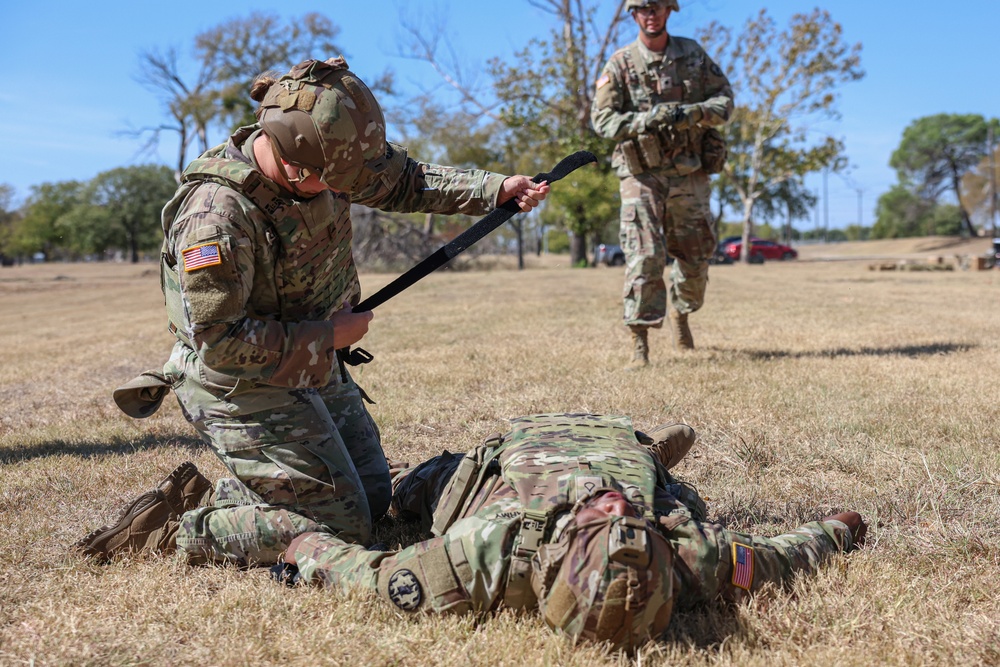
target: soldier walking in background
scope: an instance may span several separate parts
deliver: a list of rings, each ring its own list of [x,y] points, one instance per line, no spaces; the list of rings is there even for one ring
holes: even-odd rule
[[[351,203],[358,203],[388,211],[481,214],[513,198],[525,212],[546,196],[548,184],[534,184],[528,176],[507,177],[479,170],[464,170],[417,162],[402,147],[386,142],[384,117],[376,98],[341,58],[304,61],[279,79],[260,77],[250,95],[258,103],[259,124],[239,129],[226,143],[205,153],[185,170],[179,190],[163,211],[162,284],[171,333],[178,339],[162,371],[149,371],[115,392],[115,400],[130,416],[145,417],[156,411],[167,388],[173,389],[186,417],[236,478],[214,489],[192,466],[181,466],[157,488],[128,504],[117,523],[94,531],[75,546],[85,553],[105,558],[127,551],[184,549],[192,559],[273,563],[294,536],[306,531],[325,531],[363,543],[369,540],[373,522],[386,512],[391,498],[390,477],[376,427],[364,405],[365,394],[352,379],[338,350],[346,350],[366,335],[372,314],[351,312],[361,293],[352,253]]]
[[[675,348],[683,350],[695,348],[687,317],[703,305],[710,259],[717,245],[710,213],[710,174],[723,170],[726,149],[717,128],[728,121],[733,108],[733,92],[724,73],[695,41],[668,34],[666,25],[672,11],[679,11],[678,0],[627,0],[625,5],[639,28],[638,40],[614,53],[597,82],[592,111],[592,123],[599,136],[617,141],[611,162],[621,180],[621,244],[627,257],[624,293],[624,321],[632,333],[634,351],[630,369],[649,365],[648,329],[662,327],[668,307]],[[663,275],[668,254],[674,259],[668,292]]]

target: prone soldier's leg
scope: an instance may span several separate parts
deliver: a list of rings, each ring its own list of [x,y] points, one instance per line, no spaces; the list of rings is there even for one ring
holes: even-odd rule
[[[620,185],[621,201],[621,217],[620,240],[626,259],[626,271],[623,295],[624,307],[624,323],[631,327],[661,327],[666,314],[667,290],[663,275],[666,261],[666,247],[663,224],[666,213],[665,192],[661,190],[659,181],[648,173],[622,179]]]
[[[846,525],[838,521],[810,522],[788,533],[772,538],[759,537],[730,531],[718,524],[689,521],[670,531],[668,538],[675,550],[675,571],[679,576],[680,586],[677,601],[679,608],[689,608],[719,597],[731,601],[736,601],[768,584],[781,586],[797,573],[814,573],[831,554],[847,550],[852,544],[851,532]]]
[[[441,454],[412,468],[401,471],[393,477],[392,513],[401,518],[420,519],[423,529],[428,530],[432,523],[433,515],[443,491],[464,457],[462,454],[454,454],[446,451]]]
[[[668,179],[671,183],[667,200],[666,249],[675,260],[671,269],[670,303],[679,313],[686,314],[696,311],[703,305],[708,279],[709,260],[714,252],[716,244],[710,207],[710,182],[708,176],[699,171],[687,176]]]

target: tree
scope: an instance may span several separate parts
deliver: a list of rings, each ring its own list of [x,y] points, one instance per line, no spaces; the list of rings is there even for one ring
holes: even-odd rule
[[[33,186],[23,209],[23,216],[14,229],[11,242],[13,251],[19,255],[29,255],[39,252],[44,253],[47,259],[51,259],[63,243],[64,231],[61,227],[61,220],[75,207],[81,203],[84,183],[77,181],[64,181]]]
[[[255,12],[244,18],[233,19],[196,35],[193,51],[195,74],[187,78],[176,47],[171,47],[163,51],[153,49],[140,52],[137,81],[160,97],[169,120],[161,124],[125,131],[132,136],[147,136],[141,152],[149,152],[158,145],[163,132],[176,132],[179,144],[175,173],[177,180],[188,162],[190,149],[196,142],[200,153],[210,147],[210,128],[222,128],[226,134],[237,127],[255,122],[253,104],[249,97],[250,86],[255,76],[271,70],[285,70],[307,58],[334,56],[340,52],[333,40],[340,31],[329,19],[317,13],[311,13],[284,23],[277,15]],[[384,89],[391,84],[391,76],[385,74],[376,82]]]
[[[988,121],[981,115],[938,114],[917,119],[905,129],[901,143],[890,159],[890,164],[897,172],[901,184],[910,184],[923,199],[936,203],[943,194],[950,191],[957,201],[963,229],[971,236],[976,236],[976,230],[962,200],[962,177],[973,169],[988,155],[987,140],[990,125],[1000,127],[997,120]]]
[[[458,94],[460,107],[467,115],[504,133],[495,142],[505,153],[503,164],[522,165],[519,170],[527,174],[542,171],[567,154],[579,150],[589,150],[600,156],[608,156],[611,147],[592,132],[589,121],[594,83],[621,35],[624,1],[610,5],[594,0],[529,0],[530,4],[552,16],[555,24],[546,39],[533,40],[508,63],[494,59],[489,66],[490,85],[487,90],[477,88],[473,80],[463,72],[458,58],[441,55],[442,36],[447,32],[439,25],[430,30],[407,25],[411,40],[407,48],[410,56],[430,63]],[[602,177],[579,177],[577,188],[554,188],[546,218],[560,220],[574,233],[570,259],[574,265],[586,261],[587,238],[605,228],[610,218],[590,205],[603,197],[606,202],[614,202],[616,188],[607,189],[607,178]],[[604,160],[599,169],[606,175],[611,166]],[[557,197],[556,190],[567,190]]]
[[[173,194],[176,187],[171,169],[164,166],[147,165],[143,166],[117,168],[99,174],[89,182],[83,192],[81,203],[66,215],[62,221],[67,240],[76,252],[103,253],[112,248],[125,249],[133,263],[139,262],[139,251],[158,250],[162,237],[160,222],[160,211]]]
[[[203,62],[193,82],[186,82],[178,62],[178,54],[174,47],[162,53],[157,50],[148,50],[140,53],[140,68],[135,80],[159,97],[170,120],[157,126],[149,126],[127,131],[129,135],[138,137],[149,135],[140,152],[150,152],[158,145],[163,132],[176,132],[178,136],[178,151],[174,170],[175,180],[179,183],[191,145],[196,138],[201,153],[209,148],[208,132],[217,115],[214,99],[216,95],[210,88],[212,81],[212,72]]]
[[[837,171],[845,166],[843,142],[831,136],[810,137],[817,122],[840,118],[836,108],[839,85],[860,79],[865,75],[860,66],[861,44],[850,46],[844,42],[840,25],[834,22],[828,12],[817,9],[810,14],[794,14],[786,31],[780,31],[765,9],[746,23],[741,34],[734,39],[731,30],[714,21],[697,34],[717,63],[728,73],[735,90],[737,103],[732,120],[725,132],[730,155],[724,171],[742,207],[743,243],[746,248],[753,233],[754,210],[762,199],[788,181],[802,179],[806,174],[829,168]]]
[[[980,218],[983,222],[983,227],[989,236],[994,237],[998,236],[997,221],[997,214],[1000,210],[1000,194],[998,190],[1000,182],[1000,148],[996,148],[979,163],[974,171],[967,172],[962,178],[962,201],[966,206],[970,216]],[[995,145],[993,136],[988,142],[988,146]]]
[[[14,206],[15,190],[13,186],[5,183],[0,183],[0,265],[6,265],[13,260],[15,254],[13,246],[13,237],[16,225],[20,217]]]
[[[219,121],[231,129],[255,122],[254,105],[249,98],[250,85],[256,76],[269,71],[285,71],[301,61],[315,57],[325,58],[339,55],[341,50],[334,41],[340,30],[330,19],[316,12],[311,12],[285,23],[274,13],[252,12],[248,17],[232,19],[197,35],[195,41],[195,53],[201,65],[214,73],[214,92]]]
[[[931,235],[957,235],[962,231],[963,221],[959,207],[951,204],[941,204],[925,197],[904,185],[898,184],[879,198],[876,211],[876,221],[871,230],[871,238],[901,238]]]

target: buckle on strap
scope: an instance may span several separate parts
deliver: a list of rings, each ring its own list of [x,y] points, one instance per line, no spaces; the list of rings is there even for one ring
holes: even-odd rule
[[[518,534],[518,539],[513,551],[514,558],[529,560],[538,550],[543,543],[547,524],[547,513],[531,510],[524,510],[520,530]]]

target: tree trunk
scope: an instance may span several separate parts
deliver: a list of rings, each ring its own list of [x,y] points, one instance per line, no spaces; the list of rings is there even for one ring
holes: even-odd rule
[[[753,230],[752,213],[755,201],[752,198],[744,202],[744,210],[742,236],[742,240],[740,261],[745,264],[750,264],[750,259],[751,249],[750,240],[753,236]]]
[[[512,222],[515,229],[516,234],[518,265],[519,270],[524,270],[523,232],[523,228],[522,219],[517,220]]]
[[[573,233],[570,247],[571,253],[571,264],[573,267],[582,266],[586,266],[588,262],[586,242],[586,235]]]

